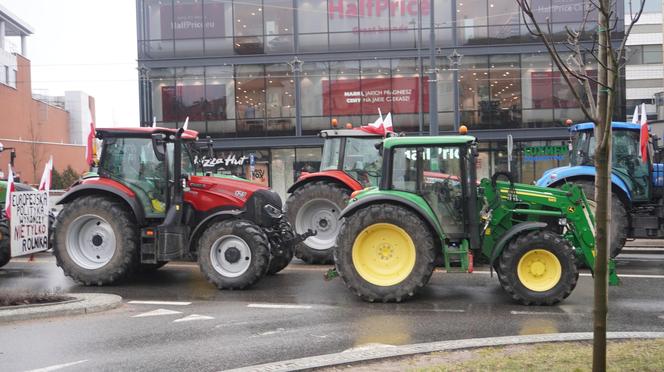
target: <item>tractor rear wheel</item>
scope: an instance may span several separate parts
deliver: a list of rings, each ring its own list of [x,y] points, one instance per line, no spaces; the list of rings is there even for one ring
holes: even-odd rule
[[[122,203],[105,197],[93,196],[84,196],[76,199],[66,205],[58,215],[55,223],[56,227],[53,247],[57,265],[62,268],[65,274],[78,282],[88,285],[103,285],[110,284],[125,278],[137,269],[139,261],[139,254],[138,231],[132,214]]]
[[[499,259],[498,277],[503,288],[511,295],[513,299],[525,305],[552,305],[559,302],[568,296],[576,286],[579,274],[575,261],[574,251],[568,242],[559,235],[547,230],[527,232],[521,234],[506,247]]]
[[[266,274],[268,268],[270,255],[268,239],[260,227],[251,222],[244,220],[228,220],[213,223],[204,231],[199,240],[198,262],[202,272],[206,275],[209,281],[221,289],[242,289],[253,284]]]
[[[4,266],[9,262],[11,258],[10,235],[9,220],[3,218],[0,222],[0,267]]]
[[[308,238],[295,246],[295,256],[310,264],[328,264],[333,262],[333,250],[340,227],[339,215],[348,202],[350,195],[350,190],[338,184],[324,181],[307,183],[294,191],[286,201],[285,206],[287,217],[293,226],[297,234],[304,234],[309,230],[318,231],[316,235]]]
[[[370,302],[377,301],[387,302],[392,301],[399,302],[414,295],[418,290],[427,284],[434,270],[434,262],[436,255],[433,237],[426,224],[418,215],[406,208],[390,204],[375,204],[361,209],[346,218],[341,228],[334,251],[336,269],[348,287],[360,297]]]
[[[628,216],[625,207],[618,196],[612,192],[611,195],[611,211],[612,219],[611,223],[610,252],[610,257],[615,258],[621,251],[626,242],[628,227]],[[574,181],[573,183],[579,186],[583,189],[584,193],[591,204],[591,208],[594,212],[595,203],[594,190],[594,184],[589,181]]]

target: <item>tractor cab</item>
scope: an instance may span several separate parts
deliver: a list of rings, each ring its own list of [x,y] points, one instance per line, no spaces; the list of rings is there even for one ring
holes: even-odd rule
[[[649,200],[652,196],[653,180],[650,173],[653,156],[653,145],[649,142],[647,162],[642,162],[640,151],[640,124],[612,122],[612,170],[615,176],[622,180],[631,191],[632,201],[640,201]],[[596,142],[593,123],[585,123],[572,126],[570,130],[572,145],[572,150],[570,156],[570,168],[577,167],[594,167],[594,157]]]
[[[98,171],[99,176],[117,181],[131,189],[136,195],[145,213],[145,218],[163,218],[170,203],[170,196],[173,192],[174,179],[176,171],[174,167],[175,130],[163,128],[106,128],[97,130],[97,137],[103,141]],[[197,136],[196,131],[185,131],[182,135],[178,173],[187,177],[193,175],[195,171],[192,154],[193,146]]]
[[[369,133],[358,128],[354,129],[339,129],[325,130],[321,131],[320,135],[324,140],[323,152],[321,161],[320,172],[339,171],[343,172],[361,184],[362,187],[377,185],[381,175],[382,160],[376,146],[386,137],[373,133]]]

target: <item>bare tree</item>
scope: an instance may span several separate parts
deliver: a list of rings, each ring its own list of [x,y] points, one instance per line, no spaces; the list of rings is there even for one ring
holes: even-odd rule
[[[44,151],[43,146],[41,143],[41,132],[43,129],[43,122],[40,117],[35,120],[32,114],[30,117],[28,132],[30,141],[29,148],[30,164],[32,168],[32,183],[37,184],[39,181],[38,170],[40,165],[44,160]]]
[[[596,225],[596,258],[594,276],[594,294],[593,327],[594,332],[593,355],[593,371],[606,371],[606,339],[608,303],[608,277],[607,272],[608,262],[611,213],[610,203],[611,181],[611,124],[619,83],[620,72],[626,61],[625,50],[628,35],[641,16],[645,0],[639,0],[639,7],[633,13],[631,0],[627,0],[629,9],[629,22],[620,41],[615,43],[611,38],[612,33],[621,31],[623,19],[619,18],[620,11],[615,0],[583,0],[584,10],[582,23],[576,28],[565,26],[566,41],[556,42],[550,19],[538,17],[532,5],[532,0],[516,0],[526,25],[530,33],[542,41],[565,82],[569,87],[578,105],[586,117],[595,124],[595,132],[596,144],[594,161],[596,170],[595,187],[595,200],[597,204],[595,213]],[[588,69],[588,65],[597,66],[595,76]],[[597,23],[590,21],[593,16],[597,16]]]

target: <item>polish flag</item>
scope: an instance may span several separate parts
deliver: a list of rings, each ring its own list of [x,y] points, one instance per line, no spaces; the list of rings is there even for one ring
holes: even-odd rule
[[[391,112],[386,116],[385,121],[383,118],[379,108],[379,118],[375,121],[365,126],[361,126],[359,129],[372,134],[378,134],[384,136],[389,132],[393,132],[393,128],[391,116]]]
[[[649,137],[649,133],[647,121],[647,117],[646,113],[645,104],[642,104],[641,112],[640,131],[640,143],[641,159],[644,163],[648,161],[648,154],[647,149]]]
[[[39,186],[39,190],[42,191],[50,191],[51,182],[51,178],[53,166],[53,157],[51,156],[49,160],[46,164],[44,170]]]
[[[9,168],[7,180],[6,196],[5,205],[5,214],[9,219],[11,216],[11,212],[10,214],[11,206],[11,195],[15,190],[13,171],[11,164],[10,163]]]
[[[94,166],[96,155],[95,137],[96,135],[95,124],[91,119],[90,124],[90,131],[88,135],[86,149],[86,161],[90,166]]]

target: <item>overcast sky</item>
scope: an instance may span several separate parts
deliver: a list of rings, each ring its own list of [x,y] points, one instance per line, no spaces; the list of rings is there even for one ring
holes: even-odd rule
[[[32,61],[32,91],[46,92],[50,95],[63,95],[65,90],[81,90],[96,98],[97,126],[137,126],[139,122],[139,105],[136,63],[137,54],[136,41],[135,0],[0,0],[0,4],[33,28],[35,33],[28,38],[27,57]]]

